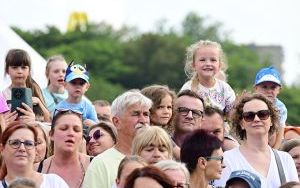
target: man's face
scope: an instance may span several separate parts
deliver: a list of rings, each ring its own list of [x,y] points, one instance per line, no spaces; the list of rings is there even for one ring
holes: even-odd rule
[[[111,108],[110,106],[106,106],[94,105],[97,115],[98,119],[101,120],[107,119],[111,121]]]
[[[148,108],[137,103],[130,106],[121,114],[117,116],[113,117],[113,122],[116,127],[118,131],[118,135],[119,137],[124,136],[132,141],[135,135],[138,128],[142,128],[140,127],[143,126],[149,125],[150,121],[149,115],[150,113]]]
[[[182,96],[176,99],[175,106],[176,113],[175,120],[175,131],[178,132],[187,133],[192,131],[201,127],[201,124],[202,116],[197,115],[195,112],[197,112],[203,115],[203,108],[204,110],[203,104],[201,100],[193,97],[187,96]]]
[[[203,121],[202,119],[201,129],[203,129],[213,134],[219,138],[222,142],[224,139],[224,121],[222,117],[217,113],[215,113],[209,116],[204,116]]]
[[[266,81],[268,82],[263,82],[255,86],[255,91],[258,93],[260,93],[264,95],[270,99],[272,102],[276,98],[280,91],[281,87],[277,84],[273,82],[270,82]]]

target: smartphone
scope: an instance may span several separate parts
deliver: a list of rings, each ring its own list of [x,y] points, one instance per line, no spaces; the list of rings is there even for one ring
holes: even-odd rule
[[[20,116],[24,114],[20,112],[17,109],[17,107],[24,108],[22,105],[22,103],[28,104],[27,105],[31,108],[33,107],[32,100],[32,90],[29,88],[12,88],[11,101],[11,112],[17,110],[18,114],[18,116]]]

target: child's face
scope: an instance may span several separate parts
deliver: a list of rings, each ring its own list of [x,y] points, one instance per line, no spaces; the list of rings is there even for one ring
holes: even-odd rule
[[[77,78],[67,83],[66,84],[66,88],[68,92],[69,96],[76,98],[79,97],[83,96],[88,89],[89,88],[89,84],[84,80],[80,78]]]
[[[56,60],[58,61],[53,61],[50,66],[49,69],[48,79],[49,79],[51,84],[55,87],[60,87],[64,85],[64,79],[66,71],[67,65],[64,61]]]
[[[163,99],[162,97],[161,103],[155,108],[151,114],[150,118],[152,123],[156,124],[157,125],[167,125],[170,120],[172,116],[172,99],[170,95],[166,95]]]
[[[193,67],[199,76],[203,78],[212,78],[219,72],[221,64],[220,60],[220,56],[218,48],[205,46],[206,47],[200,47],[196,53],[194,58]]]
[[[280,92],[281,87],[277,84],[273,82],[263,82],[255,86],[255,91],[258,93],[260,93],[264,95],[270,99],[270,100],[274,101],[277,96]]]
[[[11,79],[13,85],[18,86],[20,86],[26,84],[26,80],[29,75],[30,71],[29,66],[9,66],[8,69],[8,73]]]

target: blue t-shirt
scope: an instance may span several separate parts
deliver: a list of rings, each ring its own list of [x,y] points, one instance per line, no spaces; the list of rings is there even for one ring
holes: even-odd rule
[[[84,120],[88,119],[94,121],[95,123],[98,122],[97,115],[94,107],[92,103],[86,100],[82,99],[79,103],[70,103],[66,101],[68,100],[64,100],[58,103],[55,108],[58,109],[71,109],[73,110],[82,112],[83,117],[83,121]]]
[[[47,87],[42,90],[43,95],[47,108],[50,113],[53,113],[55,109],[55,106],[60,102],[68,97],[68,93],[66,89],[63,94],[50,92]]]
[[[278,108],[279,112],[280,125],[281,127],[285,127],[286,122],[287,118],[287,109],[284,103],[282,102],[277,98],[275,98],[275,106]]]

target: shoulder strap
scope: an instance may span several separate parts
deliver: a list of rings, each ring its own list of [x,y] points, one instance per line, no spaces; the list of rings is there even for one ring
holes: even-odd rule
[[[272,149],[274,154],[278,170],[279,176],[280,176],[280,180],[281,184],[282,184],[286,183],[286,179],[283,168],[279,155],[276,150]]]
[[[1,181],[3,188],[7,188],[7,184],[6,184],[5,180],[3,180]]]
[[[90,162],[93,160],[94,156],[90,156]]]
[[[57,103],[58,105],[58,100],[54,95],[53,93],[49,91],[49,92],[53,99],[56,105]]]
[[[43,168],[43,164],[44,160],[42,160],[39,164],[37,171],[37,172],[41,173]]]

